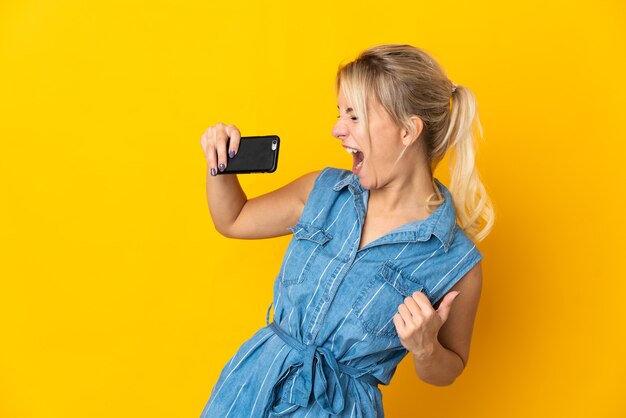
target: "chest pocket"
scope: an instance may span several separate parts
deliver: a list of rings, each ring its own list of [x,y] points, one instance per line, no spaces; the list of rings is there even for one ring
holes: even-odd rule
[[[284,263],[281,269],[280,276],[281,283],[285,286],[289,286],[304,282],[311,272],[312,267],[316,264],[325,261],[320,256],[324,248],[332,238],[332,235],[328,234],[324,228],[311,224],[303,223],[299,223],[292,227],[288,228],[293,232],[294,236],[287,250]]]
[[[403,303],[405,298],[415,292],[420,291],[428,296],[422,283],[401,270],[390,261],[386,261],[361,290],[358,294],[353,304],[353,314],[357,317],[365,332],[373,336],[396,338],[397,332],[392,318],[398,311],[398,306]]]

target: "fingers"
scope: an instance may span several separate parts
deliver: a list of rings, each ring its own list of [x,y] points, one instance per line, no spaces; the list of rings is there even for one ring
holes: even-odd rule
[[[447,293],[440,304],[439,309],[438,307],[437,312],[441,317],[443,322],[446,322],[450,312],[453,302],[460,292],[461,291],[453,291],[448,293]]]
[[[402,320],[405,324],[405,326],[410,323],[413,322],[413,315],[412,313],[406,305],[407,304],[400,304],[398,308],[398,312],[401,316]]]
[[[230,138],[230,142],[229,146],[228,153],[229,158],[232,158],[237,152],[239,147],[241,136],[239,130],[233,125],[228,125],[227,129],[228,135]]]
[[[220,172],[223,172],[226,167],[227,161],[227,153],[226,148],[228,140],[228,135],[225,130],[220,130],[216,135],[217,166]]]
[[[212,127],[209,127],[203,134],[200,141],[205,157],[207,163],[207,167],[210,171],[212,176],[216,175],[215,169],[215,148],[213,138],[214,136]]]
[[[394,315],[393,320],[396,325],[397,326],[405,328],[410,324],[415,323],[419,324],[429,317],[431,315],[435,313],[426,295],[421,292],[417,291],[412,295],[405,298],[403,303],[398,306],[398,313]]]
[[[397,329],[399,335],[404,335],[406,330],[406,325],[404,320],[400,314],[396,313],[392,318],[393,321]]]
[[[421,292],[417,291],[412,294],[412,296],[405,297],[404,303],[413,316],[422,316],[426,317],[433,314],[434,310],[431,304],[426,295]]]
[[[209,141],[207,147],[207,152],[206,156],[207,161],[207,165],[210,170],[211,175],[214,176],[216,175],[216,169],[217,165],[215,151],[215,145],[214,141]]]
[[[416,322],[417,317],[414,317],[410,311],[405,304],[401,304],[398,308],[398,312],[392,317],[393,321],[396,326],[399,336],[404,337],[408,335],[412,330],[416,329],[418,321]]]
[[[238,151],[241,137],[239,130],[234,124],[226,125],[220,122],[215,125],[208,128],[201,138],[201,145],[205,153],[208,168],[212,176],[216,175],[218,171],[223,172],[226,168],[228,164],[228,158],[232,158]]]

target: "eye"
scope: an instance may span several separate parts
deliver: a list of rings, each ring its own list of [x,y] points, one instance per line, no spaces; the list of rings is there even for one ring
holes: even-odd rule
[[[357,121],[358,119],[358,117],[354,116],[353,116],[350,118],[354,121]],[[339,119],[342,117],[339,115],[338,114],[337,119]]]

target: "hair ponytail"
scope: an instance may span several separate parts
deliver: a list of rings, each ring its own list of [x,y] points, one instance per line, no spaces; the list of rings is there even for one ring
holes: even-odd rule
[[[449,188],[454,200],[456,213],[461,227],[473,240],[480,242],[488,235],[493,227],[495,215],[492,203],[479,176],[475,162],[478,145],[474,133],[477,129],[480,139],[484,136],[478,114],[476,102],[473,94],[468,88],[458,85],[452,96],[449,129],[444,141],[449,143],[450,153],[449,165],[451,177]]]

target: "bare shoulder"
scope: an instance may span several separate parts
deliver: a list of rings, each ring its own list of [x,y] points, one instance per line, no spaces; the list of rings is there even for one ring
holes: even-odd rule
[[[459,291],[461,292],[453,301],[447,320],[440,329],[438,336],[439,342],[448,349],[458,354],[466,365],[469,358],[470,344],[476,315],[482,289],[482,261],[478,261],[449,291]]]

